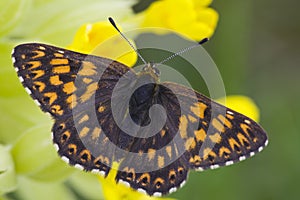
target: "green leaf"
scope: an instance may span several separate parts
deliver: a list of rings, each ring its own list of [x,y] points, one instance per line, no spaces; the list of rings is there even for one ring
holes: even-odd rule
[[[3,36],[9,32],[17,23],[21,21],[22,17],[28,10],[29,9],[32,2],[32,0],[11,0],[9,1],[0,1],[0,25],[1,23],[0,30],[0,37]]]
[[[102,188],[99,181],[97,177],[97,175],[90,173],[79,171],[78,172],[72,175],[68,181],[69,184],[81,195],[86,199],[101,199],[105,198],[103,196]]]
[[[28,130],[22,136],[15,144],[12,149],[12,154],[15,161],[15,166],[17,174],[23,174],[42,181],[57,181],[62,180],[66,178],[74,172],[74,169],[70,167],[65,163],[61,161],[54,148],[52,144],[51,134],[50,133],[51,125],[47,123],[39,126],[36,126]]]
[[[63,200],[72,200],[76,199],[75,195],[62,183],[61,182],[49,183],[40,182],[32,180],[29,179],[24,177],[20,177],[19,180],[19,187],[17,193],[17,197],[18,195],[20,200],[52,200],[56,199]]]
[[[1,145],[0,146],[0,195],[5,193],[13,191],[17,186],[16,175],[14,167],[14,163],[8,147]]]

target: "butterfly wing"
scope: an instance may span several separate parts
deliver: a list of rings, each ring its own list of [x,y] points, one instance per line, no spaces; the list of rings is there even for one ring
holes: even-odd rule
[[[12,55],[14,66],[18,74],[19,78],[26,90],[43,111],[49,113],[54,118],[55,122],[52,129],[53,135],[53,141],[62,159],[78,168],[97,172],[103,175],[107,175],[111,166],[114,151],[108,145],[108,137],[103,132],[96,115],[101,115],[101,118],[111,117],[107,111],[110,102],[111,92],[121,77],[129,79],[135,77],[135,73],[128,67],[118,62],[105,58],[83,54],[52,46],[44,44],[32,43],[20,45],[14,48]],[[109,137],[114,138],[118,138],[118,131],[111,130],[114,134]]]
[[[96,89],[96,82],[105,71],[106,78],[114,81],[118,81],[120,77],[130,70],[127,66],[112,60],[100,57],[89,55],[79,53],[56,47],[44,44],[32,43],[27,44],[22,44],[16,47],[13,51],[12,56],[15,68],[18,74],[20,80],[27,91],[44,112],[50,113],[55,118],[70,113],[75,103],[77,102],[84,103]],[[76,90],[79,96],[73,96]],[[87,86],[82,88],[81,85]]]
[[[139,107],[131,106],[132,110],[128,112],[126,104],[116,104],[118,113],[121,119],[127,119],[133,116],[136,122],[147,123],[148,109],[155,104],[160,104],[166,111],[166,122],[161,130],[157,134],[145,138],[141,137],[153,133],[137,130],[137,137],[124,133],[114,121],[111,104],[113,97],[121,101],[133,87],[131,83],[137,82],[136,74],[123,64],[104,58],[86,55],[43,44],[26,44],[15,47],[13,54],[14,66],[23,85],[42,110],[51,114],[55,121],[53,128],[53,140],[62,159],[78,168],[107,175],[114,160],[120,162],[116,182],[122,182],[141,192],[157,196],[173,192],[183,185],[187,178],[189,169],[203,170],[231,164],[243,160],[261,150],[267,143],[267,136],[265,132],[257,123],[243,115],[212,101],[208,98],[186,87],[173,83],[167,83],[157,84],[155,95],[152,93],[135,95],[136,102],[145,102]],[[120,78],[126,79],[115,97],[111,95]],[[116,154],[116,147],[125,150],[126,154]],[[161,116],[155,116],[154,120],[161,120]]]
[[[130,186],[135,189],[148,194],[158,196],[167,194],[175,191],[184,184],[187,178],[189,169],[193,169],[201,171],[207,169],[213,169],[220,166],[229,165],[247,158],[262,150],[267,143],[267,136],[265,132],[257,123],[245,116],[221,105],[193,90],[181,85],[173,83],[166,82],[161,84],[155,102],[163,106],[166,110],[167,118],[166,123],[160,132],[154,136],[146,139],[137,139],[136,145],[132,146],[131,151],[138,152],[142,152],[123,161],[120,166],[120,170],[117,175],[116,180]],[[138,173],[136,169],[148,169]],[[142,153],[147,153],[144,157]]]
[[[209,168],[213,169],[220,166],[229,165],[247,158],[262,150],[268,143],[267,135],[261,126],[251,119],[237,112],[223,106],[215,102],[203,95],[179,84],[169,83],[164,83],[165,86],[169,88],[180,98],[185,99],[182,109],[186,110],[187,116],[181,116],[181,120],[187,120],[188,124],[195,125],[186,127],[187,135],[186,140],[191,140],[190,145],[186,146],[186,152],[184,155],[189,164],[192,169],[204,170]],[[190,100],[192,96],[198,100],[196,101]],[[195,130],[194,127],[198,127]]]

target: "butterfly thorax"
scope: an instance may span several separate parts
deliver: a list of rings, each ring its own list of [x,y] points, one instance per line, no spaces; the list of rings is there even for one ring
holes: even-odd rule
[[[140,125],[146,125],[150,122],[149,115],[149,110],[152,105],[157,103],[157,96],[159,89],[159,71],[155,66],[155,65],[149,63],[144,67],[143,67],[142,71],[137,74],[137,78],[135,84],[134,91],[130,99],[129,105],[130,109],[129,108],[131,116],[136,123]]]
[[[159,70],[154,63],[149,63],[147,64],[143,67],[141,72],[138,73],[139,76],[146,74],[148,74],[153,77],[154,80],[155,78],[155,82],[159,83],[157,82],[159,82],[160,72]]]

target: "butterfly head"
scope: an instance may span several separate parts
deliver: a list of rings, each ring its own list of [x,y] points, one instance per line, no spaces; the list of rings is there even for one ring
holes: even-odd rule
[[[145,75],[147,74],[152,76],[155,80],[159,80],[160,75],[160,71],[159,70],[154,63],[148,63],[141,69],[143,70],[139,73],[142,75],[145,74]]]

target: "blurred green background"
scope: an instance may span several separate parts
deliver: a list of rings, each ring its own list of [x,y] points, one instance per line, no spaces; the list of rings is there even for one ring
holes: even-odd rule
[[[261,116],[260,124],[265,128],[269,137],[269,145],[263,152],[248,160],[229,167],[206,171],[201,173],[191,172],[189,179],[185,187],[170,196],[179,199],[189,199],[194,200],[198,199],[263,200],[299,199],[300,193],[298,187],[300,180],[300,121],[298,115],[300,111],[300,95],[299,91],[300,83],[300,70],[299,66],[300,60],[300,14],[299,10],[300,3],[292,0],[283,1],[277,0],[250,0],[238,1],[229,0],[225,1],[214,1],[212,5],[221,16],[214,36],[205,46],[216,63],[222,75],[225,85],[227,94],[241,94],[251,97],[260,108]],[[13,42],[7,42],[8,38],[2,37],[1,41],[0,74],[0,142],[5,144],[14,141],[14,133],[21,133],[24,128],[42,120],[34,118],[35,114],[40,116],[39,110],[31,101],[29,97],[19,98],[19,93],[23,95],[24,91],[15,75],[9,59],[11,49]],[[92,199],[97,195],[86,195],[92,188],[88,187],[89,182],[84,182],[84,193],[79,177],[73,182],[68,181],[65,189],[72,193],[71,197],[75,199]],[[73,35],[60,29],[53,31],[52,36],[59,33],[61,37],[49,37],[51,42],[67,45],[71,42]],[[22,34],[35,35],[32,40],[47,39],[47,37],[43,37],[44,30],[29,33],[20,31],[19,36],[15,34],[15,38],[9,38],[17,41]],[[140,9],[146,6],[150,1],[141,1],[135,8]],[[47,15],[55,14],[58,10],[48,10]],[[17,194],[12,193],[8,196],[12,199],[17,198]],[[46,116],[44,121],[47,125],[49,120]],[[74,22],[73,27],[83,22]],[[21,103],[26,103],[26,110]],[[26,196],[24,187],[22,195]],[[61,24],[57,27],[69,26]],[[73,4],[70,9],[77,6]],[[114,16],[107,11],[109,16]],[[22,107],[21,112],[18,107]]]

